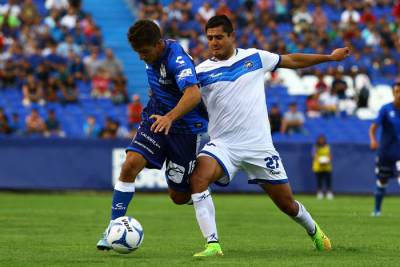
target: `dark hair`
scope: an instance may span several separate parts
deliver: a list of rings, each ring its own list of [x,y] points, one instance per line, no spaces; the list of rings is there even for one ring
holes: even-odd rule
[[[134,48],[139,48],[145,46],[155,46],[157,42],[161,39],[161,33],[160,29],[157,24],[150,20],[144,20],[139,20],[133,25],[129,28],[127,36],[130,43]]]
[[[215,28],[221,26],[223,27],[223,31],[227,33],[229,36],[233,31],[233,27],[232,23],[229,18],[225,15],[216,15],[209,19],[205,27],[205,31],[206,33],[209,28]]]

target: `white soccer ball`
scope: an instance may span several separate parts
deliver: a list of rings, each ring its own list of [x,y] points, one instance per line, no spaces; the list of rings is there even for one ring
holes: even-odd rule
[[[139,248],[143,241],[144,235],[143,229],[140,223],[136,219],[127,216],[123,216],[116,219],[112,222],[108,230],[107,235],[107,242],[111,245],[112,249],[119,253],[126,254],[131,252]]]

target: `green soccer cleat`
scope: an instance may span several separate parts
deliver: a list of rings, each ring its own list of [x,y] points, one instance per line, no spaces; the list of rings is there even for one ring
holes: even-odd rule
[[[315,223],[316,229],[316,231],[314,235],[310,235],[316,249],[320,251],[327,251],[331,250],[331,244],[329,238],[326,236],[317,223]]]
[[[206,249],[193,255],[195,257],[202,257],[219,256],[223,256],[223,253],[221,247],[219,243],[209,243],[205,245],[205,247]]]

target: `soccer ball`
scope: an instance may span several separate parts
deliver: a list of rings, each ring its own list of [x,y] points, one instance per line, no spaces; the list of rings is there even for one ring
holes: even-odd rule
[[[143,241],[144,236],[143,229],[140,223],[136,219],[127,216],[123,216],[116,219],[112,222],[108,230],[107,235],[107,242],[111,245],[112,249],[119,253],[126,254],[131,252],[139,248]]]

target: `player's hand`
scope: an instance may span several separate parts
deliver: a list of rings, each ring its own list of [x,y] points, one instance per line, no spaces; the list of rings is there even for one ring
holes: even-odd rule
[[[376,150],[378,148],[378,144],[375,140],[371,140],[370,145],[371,150]]]
[[[344,59],[350,55],[351,51],[349,47],[343,47],[345,48],[340,48],[336,49],[332,52],[330,56],[333,61],[340,61]]]
[[[155,132],[156,133],[165,132],[166,136],[167,135],[170,129],[172,124],[172,120],[167,116],[155,115],[151,115],[150,117],[151,119],[155,119],[155,121],[151,126],[151,131]]]

